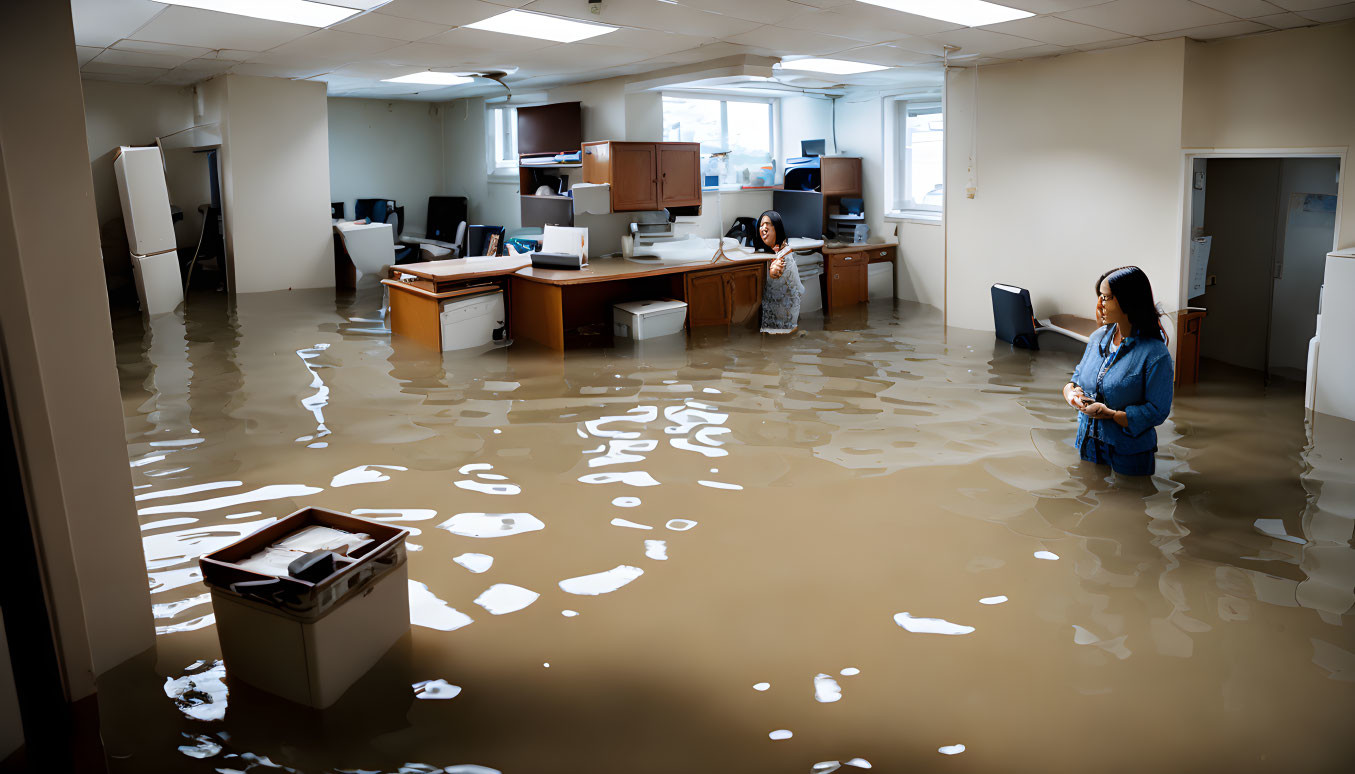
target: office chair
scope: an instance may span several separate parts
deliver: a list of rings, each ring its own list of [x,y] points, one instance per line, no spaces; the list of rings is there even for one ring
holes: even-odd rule
[[[394,263],[397,265],[411,263],[421,260],[419,244],[412,245],[403,243],[400,238],[403,230],[404,214],[404,208],[398,206],[388,210],[384,222],[392,226],[392,231],[394,246]]]

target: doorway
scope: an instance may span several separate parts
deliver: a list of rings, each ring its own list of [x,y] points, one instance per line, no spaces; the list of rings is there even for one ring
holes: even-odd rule
[[[1207,334],[1200,339],[1202,370],[1212,362],[1252,372],[1268,384],[1274,379],[1304,383],[1310,342],[1315,333],[1326,255],[1334,248],[1341,159],[1335,156],[1194,158],[1191,162],[1191,236],[1209,238],[1207,270],[1202,284],[1192,288],[1189,304],[1207,309]]]

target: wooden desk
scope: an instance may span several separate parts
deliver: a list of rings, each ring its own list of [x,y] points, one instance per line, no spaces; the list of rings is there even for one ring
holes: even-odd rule
[[[593,259],[588,267],[578,271],[525,268],[511,276],[514,303],[510,315],[510,329],[515,338],[527,339],[560,351],[568,346],[611,342],[610,312],[613,304],[634,300],[672,298],[688,302],[688,327],[758,323],[766,266],[774,256],[767,254],[733,254],[730,262],[648,266],[619,258]]]
[[[526,257],[478,257],[409,264],[394,267],[394,271],[419,278],[411,282],[389,279],[381,281],[390,291],[390,326],[393,334],[407,337],[437,351],[442,350],[440,313],[442,303],[445,299],[482,292],[487,289],[498,288],[504,292],[505,313],[511,315],[512,305],[511,288],[508,278],[515,272],[531,264]]]
[[[868,277],[868,264],[886,262],[892,263],[893,286],[897,288],[897,242],[876,244],[845,244],[829,242],[824,248],[823,301],[825,314],[831,314],[833,310],[865,302],[869,300]]]

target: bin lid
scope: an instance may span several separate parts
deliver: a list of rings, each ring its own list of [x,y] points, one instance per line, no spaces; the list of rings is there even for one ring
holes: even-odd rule
[[[617,304],[613,308],[636,316],[640,316],[683,309],[687,308],[687,303],[682,301],[669,299],[636,301]]]

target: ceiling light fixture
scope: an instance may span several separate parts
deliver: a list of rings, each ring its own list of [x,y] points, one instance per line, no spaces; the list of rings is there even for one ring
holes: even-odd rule
[[[569,43],[590,38],[614,31],[619,28],[614,26],[583,22],[552,16],[515,10],[511,10],[465,26],[467,28],[547,40],[563,43]]]
[[[473,82],[474,78],[467,75],[429,71],[425,71],[383,80],[383,82],[430,85],[449,86],[459,85]]]
[[[161,3],[263,19],[315,27],[327,27],[360,13],[361,9],[344,7],[306,0],[155,0]]]
[[[841,75],[849,75],[882,70],[890,68],[885,66],[844,60],[821,58],[805,58],[793,60],[783,60],[780,64],[781,68]]]
[[[1036,15],[1030,12],[980,0],[857,0],[861,2],[894,10],[972,27],[992,24],[1030,17]]]

